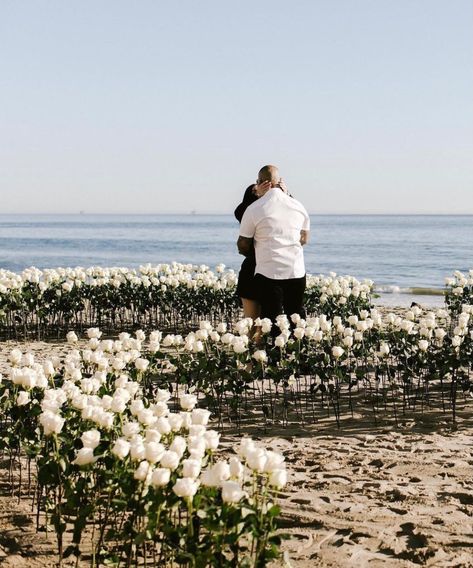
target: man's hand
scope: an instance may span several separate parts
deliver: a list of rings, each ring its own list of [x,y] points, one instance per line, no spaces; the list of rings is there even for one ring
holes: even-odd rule
[[[239,236],[237,243],[238,250],[239,254],[243,255],[244,256],[248,256],[251,252],[253,248],[253,238],[250,238]]]
[[[306,230],[301,230],[300,235],[300,244],[303,246],[309,242],[310,231]]]

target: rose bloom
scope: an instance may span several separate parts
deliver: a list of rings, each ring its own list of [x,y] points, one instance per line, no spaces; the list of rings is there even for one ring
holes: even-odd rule
[[[97,458],[94,456],[92,448],[85,447],[77,451],[77,455],[75,459],[72,463],[81,466],[88,465],[95,462]]]
[[[187,443],[188,443],[188,447],[189,451],[192,451],[202,456],[205,454],[206,446],[206,442],[205,438],[201,437],[193,436],[189,436]]]
[[[184,453],[186,449],[187,445],[187,442],[185,438],[181,436],[176,436],[172,442],[169,448],[169,449],[177,454],[178,454],[181,458]]]
[[[193,409],[191,415],[192,424],[197,425],[207,425],[211,414],[209,410],[203,409]]]
[[[258,350],[254,352],[253,357],[257,362],[266,362],[267,360],[267,355],[265,351],[263,350]]]
[[[178,467],[180,460],[180,456],[174,451],[169,450],[165,451],[160,461],[161,466],[170,470],[174,470]]]
[[[333,357],[338,358],[342,356],[344,352],[344,350],[339,346],[334,346],[332,349],[332,355]]]
[[[230,477],[240,479],[244,472],[244,467],[243,465],[237,457],[233,456],[229,459],[229,463]]]
[[[130,449],[130,443],[126,440],[123,438],[118,438],[115,443],[111,451],[114,455],[121,459],[122,459],[126,458],[129,453]]]
[[[65,422],[64,418],[53,412],[49,411],[45,411],[40,415],[39,420],[40,423],[43,427],[44,433],[46,436],[50,435],[54,433],[58,435],[61,431]]]
[[[232,504],[237,503],[245,496],[245,492],[243,491],[241,486],[238,482],[232,481],[224,481],[222,484],[222,500],[226,503]]]
[[[279,348],[283,348],[285,346],[286,342],[286,336],[282,334],[281,334],[276,337],[274,342],[275,346]]]
[[[99,329],[100,328],[89,328],[86,333],[87,333],[87,337],[90,339],[98,339],[101,337],[102,333]]]
[[[78,338],[77,334],[73,331],[71,331],[67,333],[66,338],[67,342],[72,344],[78,342]]]
[[[82,442],[84,447],[94,449],[99,445],[101,436],[100,432],[95,429],[94,430],[90,430],[83,433],[81,437]]]
[[[154,487],[160,487],[164,486],[168,484],[170,480],[170,475],[171,473],[169,469],[165,468],[158,468],[153,471],[150,482]]]
[[[214,451],[218,448],[220,439],[220,433],[214,430],[208,430],[204,435],[204,437],[206,441],[206,445],[208,450]]]
[[[188,411],[193,409],[197,403],[197,396],[192,394],[184,394],[179,397],[180,404],[182,409]]]
[[[134,474],[134,479],[138,480],[139,481],[145,481],[147,477],[149,470],[150,466],[148,462],[145,460],[143,460],[135,471]]]
[[[248,466],[255,471],[259,472],[263,472],[267,459],[268,459],[265,450],[256,447],[252,450],[249,450],[246,457]]]
[[[29,403],[30,401],[30,395],[28,392],[24,391],[20,391],[17,396],[16,403],[19,406],[23,406]]]
[[[138,371],[142,372],[146,371],[149,365],[149,361],[143,358],[138,358],[135,362],[135,366]]]
[[[169,422],[172,432],[176,432],[180,431],[183,425],[183,417],[179,414],[174,413],[170,413],[169,415],[168,413],[167,419]]]
[[[185,459],[182,463],[183,468],[182,469],[182,473],[183,477],[192,478],[196,478],[199,476],[201,468],[201,461],[196,459]]]
[[[267,460],[264,466],[264,472],[269,473],[274,470],[282,468],[285,460],[284,456],[274,451],[268,450],[266,453]]]
[[[191,478],[178,478],[173,488],[174,493],[179,497],[184,498],[190,498],[194,496],[197,491],[199,486],[199,482]]]
[[[279,489],[283,488],[287,482],[287,471],[284,469],[276,469],[270,472],[269,479],[269,483],[270,485]]]
[[[157,442],[147,442],[145,445],[145,457],[147,461],[154,464],[158,462],[164,454],[165,448],[161,443]]]

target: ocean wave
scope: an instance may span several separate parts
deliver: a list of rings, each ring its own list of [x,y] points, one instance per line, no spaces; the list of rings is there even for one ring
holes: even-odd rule
[[[382,286],[375,286],[375,293],[386,294],[399,294],[418,295],[439,296],[443,296],[445,292],[444,288],[416,287],[410,287],[404,288],[394,285],[388,285]]]

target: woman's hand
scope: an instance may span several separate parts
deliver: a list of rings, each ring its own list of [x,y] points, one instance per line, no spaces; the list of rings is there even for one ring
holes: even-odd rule
[[[288,190],[285,181],[281,178],[279,182],[279,186],[280,188],[284,193],[288,193]]]
[[[254,186],[253,191],[254,194],[259,198],[263,196],[271,187],[271,182],[269,181],[263,181],[265,182],[258,183]]]

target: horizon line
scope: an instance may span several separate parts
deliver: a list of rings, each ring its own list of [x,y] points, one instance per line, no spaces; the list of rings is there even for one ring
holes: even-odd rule
[[[233,212],[163,212],[157,213],[131,212],[115,212],[111,213],[97,212],[88,212],[82,211],[77,213],[69,212],[37,212],[33,213],[29,212],[16,212],[0,213],[0,217],[13,216],[70,216],[81,217],[104,216],[140,216],[144,217],[161,216],[186,216],[190,217],[209,216],[233,216]],[[469,213],[458,213],[450,212],[444,213],[434,212],[372,212],[368,213],[362,212],[309,212],[309,216],[406,216],[453,216],[464,217],[473,216],[473,212]]]

